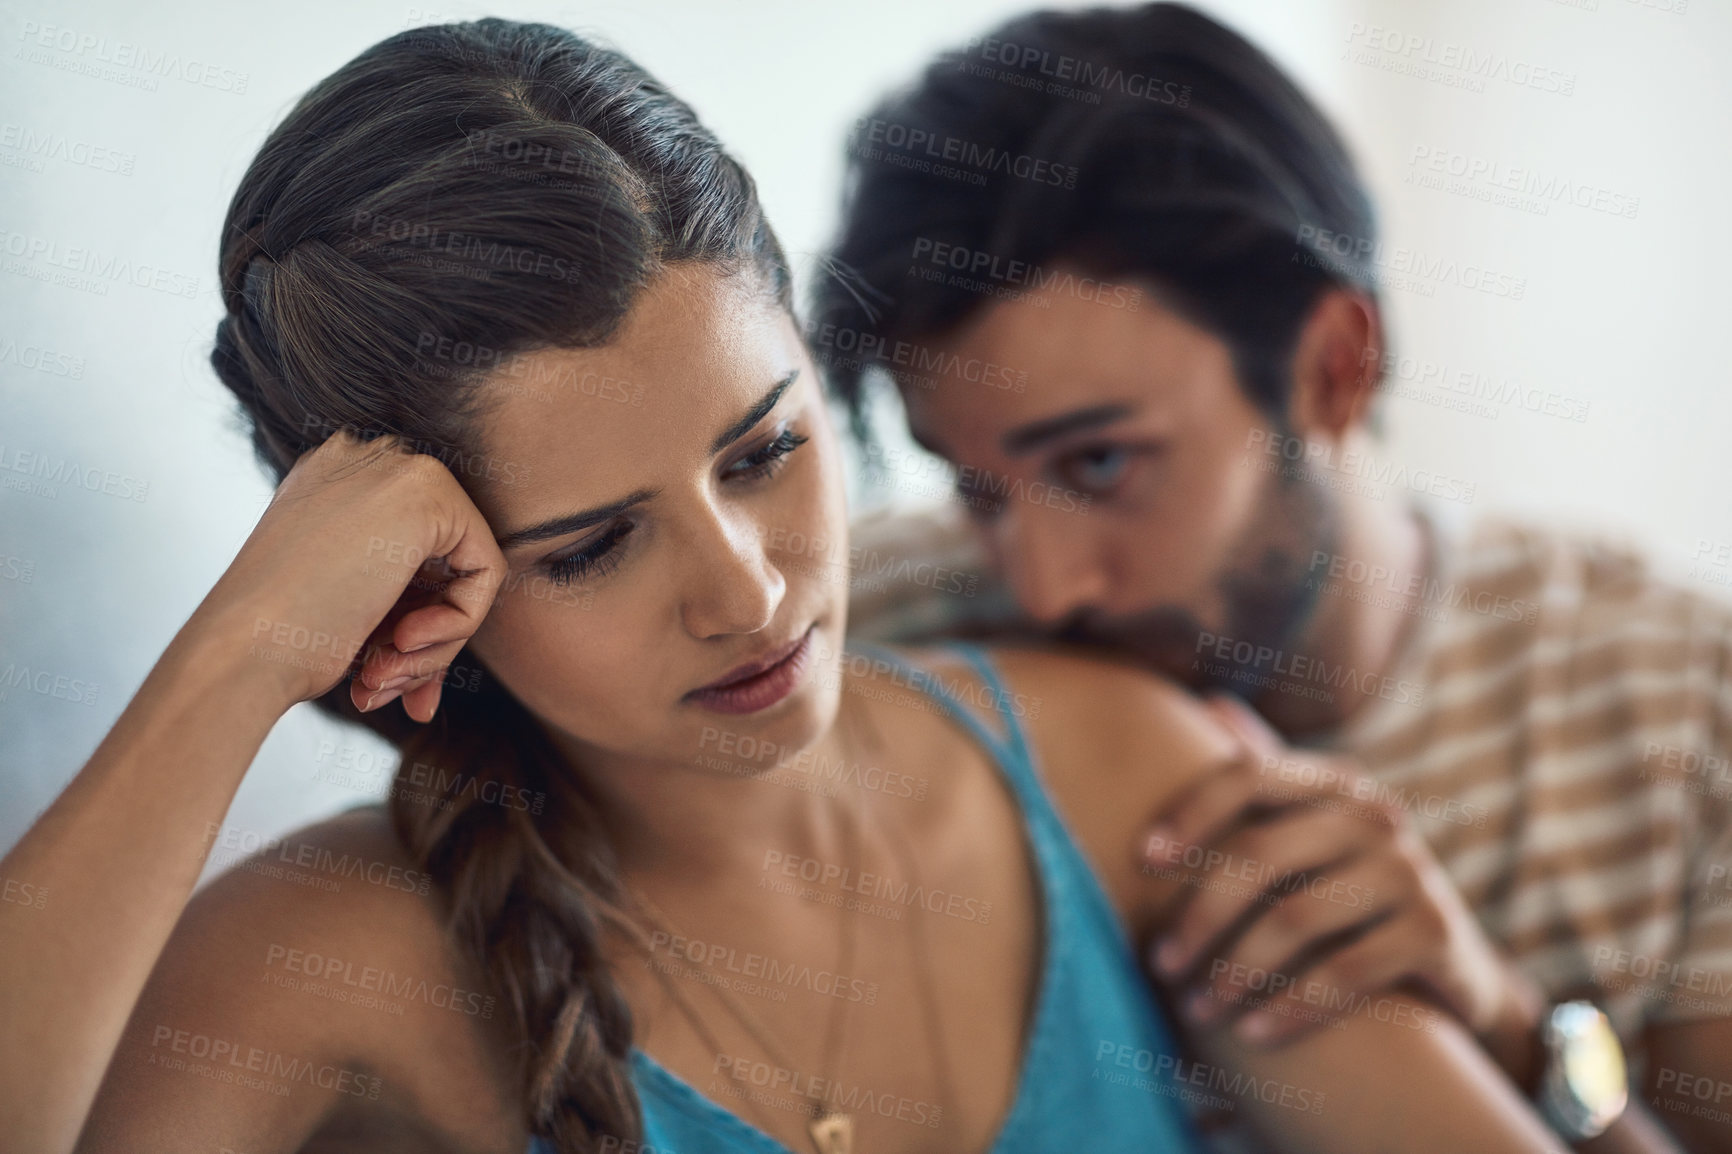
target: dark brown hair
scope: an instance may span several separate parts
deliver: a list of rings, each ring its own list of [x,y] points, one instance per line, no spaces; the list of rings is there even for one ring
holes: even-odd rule
[[[948,264],[940,277],[910,275],[911,254],[946,252],[1028,271],[1014,283],[1038,288],[1052,266],[1069,261],[1104,280],[1142,280],[1159,290],[1162,302],[1228,344],[1243,391],[1264,411],[1283,415],[1289,399],[1291,354],[1304,320],[1322,291],[1344,285],[1377,297],[1375,213],[1346,147],[1323,114],[1265,53],[1220,22],[1182,3],[1024,13],[932,61],[914,83],[885,97],[859,122],[849,147],[843,221],[829,254],[834,276],[817,281],[810,316],[813,350],[834,393],[851,406],[855,434],[869,436],[863,415],[870,382],[882,372],[896,378],[891,350],[943,338],[995,301],[991,287]],[[1349,253],[1306,241],[1321,235],[1349,243]],[[940,152],[958,164],[930,164]]]
[[[368,49],[310,90],[269,137],[239,183],[223,228],[219,267],[225,309],[210,362],[243,406],[257,456],[279,481],[299,456],[342,428],[368,439],[388,435],[444,461],[463,482],[478,456],[471,431],[483,400],[475,384],[514,355],[541,348],[593,346],[608,341],[646,284],[673,262],[706,262],[759,276],[785,307],[791,295],[785,259],[763,216],[752,181],[687,106],[625,57],[554,26],[490,19],[404,31]],[[601,1137],[640,1138],[641,1115],[626,1063],[632,1041],[630,1008],[602,962],[601,931],[619,918],[617,869],[594,803],[535,717],[472,657],[461,653],[449,672],[439,714],[424,728],[394,709],[358,714],[342,681],[317,706],[384,736],[402,755],[389,812],[399,840],[441,888],[452,933],[507,1008],[527,1126],[562,1154],[593,1150]],[[411,765],[432,779],[433,805],[403,782]]]

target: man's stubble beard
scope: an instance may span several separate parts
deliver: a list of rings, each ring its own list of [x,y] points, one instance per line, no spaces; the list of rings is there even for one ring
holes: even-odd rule
[[[1330,490],[1282,469],[1275,472],[1254,516],[1212,582],[1223,606],[1221,622],[1204,623],[1190,608],[1161,605],[1132,616],[1109,617],[1084,610],[1056,630],[1058,640],[1116,651],[1199,691],[1224,690],[1249,700],[1259,697],[1259,681],[1276,672],[1267,656],[1259,666],[1256,653],[1290,652],[1312,618],[1321,584],[1313,578],[1311,560],[1316,553],[1338,553],[1341,512]],[[1245,651],[1242,642],[1251,644],[1252,662],[1242,663],[1215,655],[1217,640],[1224,642],[1221,652]]]

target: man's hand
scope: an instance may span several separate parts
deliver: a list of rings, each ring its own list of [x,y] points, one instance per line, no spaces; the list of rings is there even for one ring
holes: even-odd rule
[[[1249,708],[1230,698],[1216,698],[1208,703],[1242,745],[1238,761],[1206,777],[1174,801],[1150,828],[1144,844],[1145,871],[1183,882],[1165,916],[1149,961],[1192,1023],[1222,1025],[1239,1013],[1233,1032],[1244,1042],[1278,1044],[1375,1004],[1397,985],[1417,988],[1460,1018],[1501,1060],[1524,1061],[1523,1043],[1543,1004],[1535,988],[1512,967],[1487,937],[1403,809],[1377,797],[1377,790],[1344,758],[1290,749]],[[1274,772],[1297,762],[1317,771]]]

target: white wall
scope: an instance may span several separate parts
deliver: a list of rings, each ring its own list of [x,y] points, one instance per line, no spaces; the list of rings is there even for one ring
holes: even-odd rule
[[[1508,62],[1504,74],[1533,84],[1486,79],[1482,93],[1346,58],[1343,113],[1392,240],[1443,261],[1476,262],[1527,280],[1519,302],[1439,283],[1431,297],[1404,288],[1388,294],[1398,340],[1415,357],[1521,388],[1535,413],[1508,402],[1490,405],[1494,416],[1450,411],[1406,395],[1388,402],[1398,454],[1478,484],[1472,508],[1516,508],[1554,521],[1618,530],[1645,544],[1662,567],[1697,587],[1719,591],[1732,568],[1690,569],[1700,542],[1732,542],[1731,473],[1722,446],[1732,429],[1725,315],[1732,302],[1732,216],[1723,209],[1732,178],[1732,92],[1721,64],[1732,41],[1732,7],[1714,0],[1575,0],[1505,0],[1501,3],[1401,4],[1366,1],[1335,31],[1336,49],[1365,48],[1370,32],[1347,40],[1355,22],[1430,41],[1430,58],[1442,61],[1449,47]],[[1538,191],[1516,205],[1475,199],[1497,190],[1486,177],[1444,191],[1411,183],[1434,157],[1457,169],[1482,161],[1502,178]],[[1408,57],[1375,50],[1379,63],[1424,56],[1423,46]],[[1408,385],[1422,396],[1471,398]]]
[[[229,194],[264,135],[303,90],[366,46],[404,26],[488,14],[564,23],[618,43],[689,99],[755,173],[778,231],[803,274],[831,231],[847,126],[885,86],[906,78],[929,56],[1023,7],[998,0],[883,0],[855,5],[774,0],[648,0],[425,8],[331,0],[250,8],[189,0],[67,2],[0,6],[0,486],[29,480],[11,470],[24,452],[77,461],[100,490],[0,488],[0,671],[28,669],[100,687],[87,704],[14,686],[0,700],[0,847],[10,845],[91,752],[167,641],[245,538],[269,493],[205,359],[220,307],[214,289],[216,234]],[[1709,59],[1732,48],[1732,18],[1698,0],[1683,15],[1613,0],[1589,12],[1547,0],[1482,0],[1449,6],[1325,0],[1204,3],[1269,49],[1341,120],[1382,201],[1388,245],[1519,272],[1527,281],[1519,303],[1441,284],[1432,296],[1389,294],[1397,335],[1408,353],[1589,404],[1579,423],[1499,405],[1496,418],[1446,412],[1411,396],[1391,400],[1394,454],[1477,483],[1473,508],[1549,508],[1587,522],[1629,527],[1679,569],[1699,538],[1732,541],[1719,444],[1728,403],[1717,387],[1730,227],[1716,203],[1727,186],[1727,94]],[[373,738],[345,734],[300,706],[275,730],[229,814],[231,826],[270,835],[361,798],[315,778],[322,740],[383,757]],[[1410,154],[1420,144],[1488,157],[1641,199],[1633,221],[1565,205],[1540,216],[1403,183]],[[1356,21],[1574,74],[1569,97],[1492,81],[1478,94],[1343,59]],[[77,259],[129,261],[146,285],[111,281],[105,293],[39,279]],[[138,48],[180,60],[182,73],[166,76],[92,59]],[[73,50],[37,46],[34,29],[71,30]],[[66,154],[33,159],[24,137]],[[51,349],[49,372],[23,363]]]

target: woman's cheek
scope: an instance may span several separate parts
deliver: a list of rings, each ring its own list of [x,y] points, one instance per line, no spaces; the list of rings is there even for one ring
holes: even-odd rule
[[[609,611],[605,594],[592,593],[593,605],[589,610],[539,601],[517,604],[487,639],[493,658],[489,662],[505,685],[534,712],[575,736],[600,744],[609,745],[620,720],[652,697],[652,688],[643,684],[647,633],[616,605]]]
[[[588,646],[587,638],[616,614],[609,610],[607,595],[596,587],[557,582],[538,569],[512,573],[503,583],[487,615],[471,642],[472,649],[491,665],[502,668],[530,664],[541,666],[562,654],[569,654],[576,645]]]

